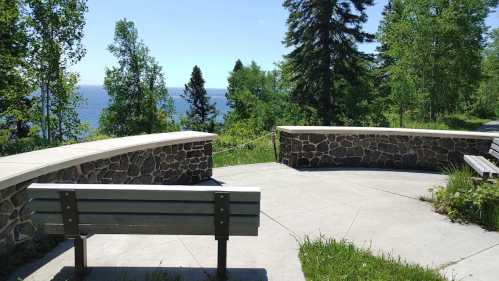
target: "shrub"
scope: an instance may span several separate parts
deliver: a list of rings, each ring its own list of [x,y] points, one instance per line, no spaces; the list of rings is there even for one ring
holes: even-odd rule
[[[449,171],[449,180],[446,186],[438,188],[435,193],[435,198],[434,205],[437,212],[448,215],[451,220],[461,222],[474,222],[482,225],[489,230],[495,230],[499,229],[499,182],[494,183],[485,181],[479,182],[475,182],[472,177],[472,172],[469,167],[459,169],[453,169]]]

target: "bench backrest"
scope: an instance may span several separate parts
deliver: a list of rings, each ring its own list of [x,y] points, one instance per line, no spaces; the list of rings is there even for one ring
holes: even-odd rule
[[[489,149],[489,154],[496,158],[498,161],[499,159],[499,138],[494,138],[496,139],[493,139],[490,150]]]
[[[215,235],[214,223],[215,219],[215,194],[229,194],[229,235],[244,236],[254,236],[258,234],[260,206],[260,192],[258,188],[239,187],[197,186],[128,185],[95,184],[31,184],[28,188],[28,195],[31,201],[28,205],[34,213],[32,219],[37,227],[41,227],[46,234],[67,234],[63,220],[68,214],[68,210],[77,212],[77,226],[80,233],[93,234],[160,234],[183,235]],[[78,210],[72,210],[61,197],[73,195]],[[62,213],[62,208],[67,208],[66,213]]]

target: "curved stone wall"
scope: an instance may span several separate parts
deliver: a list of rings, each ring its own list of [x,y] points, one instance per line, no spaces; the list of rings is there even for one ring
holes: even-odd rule
[[[464,163],[463,154],[487,155],[493,138],[498,138],[499,134],[489,133],[412,129],[378,128],[348,127],[317,127],[295,126],[283,126],[277,128],[280,132],[280,162],[295,168],[347,166],[356,167],[398,168],[432,170],[437,170],[454,165],[460,165]]]
[[[25,206],[27,200],[26,195],[26,187],[33,182],[73,183],[134,184],[193,184],[211,177],[212,173],[212,142],[217,135],[198,132],[187,131],[170,133],[134,136],[64,146],[19,154],[0,158],[0,255],[8,252],[14,245],[30,239],[34,234],[35,230],[30,220],[30,212]]]

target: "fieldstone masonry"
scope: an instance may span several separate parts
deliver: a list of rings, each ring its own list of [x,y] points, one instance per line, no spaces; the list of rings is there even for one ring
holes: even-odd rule
[[[25,207],[27,200],[26,188],[33,182],[44,183],[70,183],[89,184],[93,183],[108,184],[193,184],[211,177],[212,173],[212,141],[201,141],[163,146],[157,148],[131,152],[104,159],[84,163],[38,177],[0,190],[0,255],[6,253],[15,245],[32,238],[35,233],[35,229],[30,220],[30,209]]]
[[[492,139],[454,136],[450,137],[422,135],[406,135],[363,133],[356,131],[352,133],[345,132],[331,133],[322,132],[318,133],[293,133],[281,131],[280,136],[280,162],[294,168],[325,167],[345,166],[350,167],[402,168],[411,169],[437,170],[454,165],[460,165],[464,163],[463,154],[481,155],[486,156],[490,147]]]

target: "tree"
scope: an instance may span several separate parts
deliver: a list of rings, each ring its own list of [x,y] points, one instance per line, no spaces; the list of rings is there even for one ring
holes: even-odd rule
[[[478,90],[473,98],[474,100],[473,110],[476,115],[485,118],[493,118],[499,116],[499,28],[495,28],[490,34],[490,41],[483,53],[483,59],[482,63],[483,77]]]
[[[233,68],[233,72],[236,72],[243,68],[243,65],[240,59],[237,59],[235,64]]]
[[[296,104],[292,104],[289,97],[287,76],[284,69],[287,64],[281,63],[277,69],[272,71],[263,71],[254,61],[248,66],[243,65],[236,71],[231,72],[228,81],[228,87],[226,95],[229,110],[224,119],[224,129],[231,135],[243,135],[246,139],[249,137],[255,137],[269,131],[279,124],[300,124],[303,119]],[[241,134],[242,130],[246,133]]]
[[[468,109],[471,102],[471,96],[476,90],[481,77],[481,54],[484,44],[483,34],[487,30],[484,21],[491,7],[496,5],[497,1],[482,0],[440,1],[425,0],[421,1],[394,0],[389,2],[379,32],[379,40],[385,46],[384,55],[388,56],[392,63],[387,67],[393,100],[399,102],[400,120],[406,110],[412,109],[416,110],[416,117],[420,119],[435,120],[439,115],[459,112],[463,112]]]
[[[25,31],[25,23],[20,12],[21,8],[21,3],[17,0],[0,0],[0,117],[0,129],[6,137],[5,142],[22,138],[27,137],[29,133],[31,117],[31,108],[32,100],[30,96],[32,89],[28,74],[29,66],[26,61],[27,51],[27,35]]]
[[[322,125],[329,125],[339,122],[338,118],[340,114],[337,107],[338,98],[343,94],[342,89],[336,83],[341,80],[348,85],[354,86],[355,75],[359,72],[360,61],[366,58],[356,47],[357,43],[369,41],[373,39],[372,35],[362,31],[361,25],[366,22],[367,18],[365,11],[366,7],[373,4],[373,0],[345,1],[311,0],[285,0],[283,6],[289,10],[289,16],[287,21],[288,29],[284,42],[287,47],[295,47],[286,57],[291,65],[294,88],[291,93],[295,101],[304,106],[314,110]]]
[[[125,19],[117,21],[115,29],[114,44],[108,45],[108,50],[118,59],[118,66],[106,69],[104,85],[110,100],[108,107],[104,109],[100,117],[100,129],[105,133],[118,136],[123,136],[147,133],[170,131],[177,129],[173,119],[174,114],[173,101],[168,93],[162,69],[150,55],[148,49],[138,36],[138,32],[133,22]]]
[[[75,74],[67,71],[69,67],[82,59],[86,51],[82,45],[83,31],[85,23],[84,15],[88,11],[85,0],[26,0],[28,13],[28,32],[30,40],[30,64],[34,70],[37,83],[40,88],[40,111],[39,118],[43,137],[50,142],[53,138],[61,141],[76,136],[81,125],[78,118],[74,118],[75,106],[79,104],[80,97],[75,91]]]
[[[184,93],[180,96],[188,103],[189,107],[186,113],[186,117],[183,122],[185,127],[191,129],[201,131],[214,132],[215,128],[217,114],[215,103],[210,103],[210,98],[207,94],[204,84],[205,82],[202,76],[201,70],[197,65],[193,67],[193,69],[190,80],[185,86]]]

